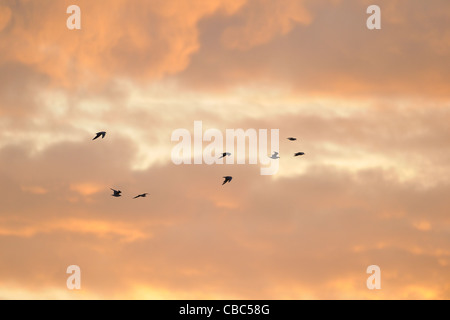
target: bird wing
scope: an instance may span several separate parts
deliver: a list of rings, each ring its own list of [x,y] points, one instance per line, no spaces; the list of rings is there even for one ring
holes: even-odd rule
[[[119,190],[117,190],[110,188],[114,193],[114,195],[120,195],[122,192]]]

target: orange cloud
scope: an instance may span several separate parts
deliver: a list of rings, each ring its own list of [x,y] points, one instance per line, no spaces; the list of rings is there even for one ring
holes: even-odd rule
[[[38,186],[26,186],[22,187],[22,189],[23,191],[38,195],[42,195],[48,193],[48,190],[42,187]]]
[[[0,6],[0,32],[7,26],[10,20],[12,15],[10,7]]]
[[[449,231],[448,208],[449,175],[448,76],[448,0],[438,0],[424,6],[417,1],[382,0],[383,30],[372,33],[365,28],[365,8],[371,1],[287,1],[283,4],[270,0],[202,1],[110,1],[107,5],[96,1],[78,0],[82,13],[82,30],[70,31],[65,27],[66,9],[71,1],[11,1],[0,9],[0,248],[0,282],[4,284],[0,297],[87,298],[151,298],[310,299],[449,298],[449,242],[443,235]],[[192,127],[194,120],[203,120],[206,128],[280,128],[280,173],[275,177],[261,177],[257,166],[174,166],[170,158],[172,130]],[[77,296],[64,290],[65,269],[74,262],[83,269],[83,293]],[[378,264],[382,271],[382,291],[372,292],[365,287],[367,265]],[[94,132],[107,130],[106,139],[92,141]],[[236,177],[225,189],[221,184],[224,174]],[[110,187],[121,188],[122,198],[111,197]],[[143,191],[151,194],[146,199],[132,199]],[[299,150],[307,153],[302,159],[292,157]],[[286,140],[287,135],[299,137],[295,143]]]
[[[301,1],[285,1],[281,2],[274,0],[254,0],[248,2],[238,15],[243,21],[241,26],[231,26],[224,30],[222,37],[222,43],[228,48],[234,49],[247,50],[253,47],[267,43],[277,35],[284,35],[290,32],[296,23],[303,24],[310,24],[312,20],[311,13],[306,9]]]
[[[28,1],[23,3],[28,7],[27,11],[14,10],[14,22],[8,31],[0,34],[2,60],[18,62],[32,67],[40,72],[51,76],[55,83],[69,85],[84,82],[92,85],[100,79],[106,80],[113,72],[116,77],[157,78],[184,70],[189,63],[190,55],[199,49],[197,24],[200,19],[221,9],[226,14],[232,13],[242,5],[243,0],[229,1],[218,0],[214,1],[158,1],[146,2],[117,0],[109,2],[107,7],[102,3],[87,1],[80,1],[76,3],[81,9],[82,29],[78,31],[68,30],[64,22],[69,1],[55,2],[46,0],[38,3]],[[3,25],[8,21],[11,9],[3,6],[0,17]]]
[[[75,184],[71,186],[71,190],[75,191],[84,196],[87,196],[92,195],[99,192],[103,189],[105,189],[105,187],[101,185],[93,183],[82,183],[78,184]]]
[[[63,231],[86,234],[93,234],[99,237],[105,237],[118,236],[121,241],[130,242],[149,238],[151,235],[133,226],[131,226],[126,223],[83,219],[68,219],[66,220],[62,220],[42,222],[37,225],[33,225],[25,223],[23,226],[14,226],[12,227],[4,226],[0,228],[0,236],[10,236],[30,238],[42,233],[53,233],[59,231]]]

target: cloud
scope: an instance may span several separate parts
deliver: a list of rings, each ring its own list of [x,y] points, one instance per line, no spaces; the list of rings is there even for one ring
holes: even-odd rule
[[[123,223],[112,223],[108,221],[82,220],[76,219],[65,219],[67,220],[54,221],[43,223],[38,226],[34,225],[34,226],[27,225],[20,227],[2,227],[0,230],[0,236],[10,236],[30,238],[35,236],[40,233],[54,233],[64,231],[69,232],[93,234],[99,237],[103,237],[118,236],[121,241],[130,242],[147,238],[151,235],[129,226]]]
[[[88,196],[97,193],[104,188],[104,187],[97,184],[93,183],[86,182],[86,183],[75,184],[70,186],[70,189],[75,191],[81,194],[81,195]]]
[[[237,15],[242,22],[238,25],[233,25],[224,30],[222,37],[222,42],[226,48],[244,50],[269,42],[277,35],[284,35],[290,32],[296,23],[303,24],[310,24],[312,20],[311,14],[306,10],[301,1],[285,1],[282,3],[271,0],[254,0],[249,2]]]
[[[366,9],[372,3],[368,1],[340,1],[332,3],[325,1],[297,2],[312,18],[305,20],[308,24],[294,23],[290,17],[296,14],[297,9],[273,10],[269,18],[265,18],[264,12],[249,9],[237,12],[241,26],[235,16],[227,17],[215,16],[200,22],[201,48],[192,57],[190,65],[178,77],[182,79],[185,86],[200,90],[222,91],[259,84],[274,87],[288,87],[298,96],[313,95],[321,97],[328,96],[379,96],[394,97],[411,95],[447,98],[448,76],[449,72],[445,60],[450,47],[447,40],[448,1],[439,1],[430,6],[425,6],[419,1],[382,1],[378,3],[382,9],[382,30],[371,31],[366,28]],[[289,26],[284,29],[273,29],[272,19],[279,19]],[[229,43],[224,46],[224,36]]]
[[[120,0],[110,1],[107,11],[103,4],[86,1],[78,3],[82,10],[82,31],[69,31],[63,22],[67,3],[47,1],[38,2],[20,1],[2,7],[2,17],[12,16],[1,34],[0,61],[4,64],[27,70],[20,79],[29,79],[33,73],[45,80],[47,86],[100,94],[119,79],[142,85],[170,79],[185,88],[215,92],[235,90],[243,87],[260,86],[286,88],[296,95],[334,96],[363,95],[392,97],[409,95],[447,97],[449,72],[446,61],[449,49],[447,21],[448,17],[448,2],[440,0],[431,6],[425,6],[419,1],[382,1],[382,30],[370,31],[365,27],[366,9],[371,1],[285,1],[282,6],[277,1],[268,0],[204,1],[153,1],[145,4]],[[16,70],[4,70],[12,75]]]
[[[0,6],[0,31],[1,31],[6,28],[11,18],[12,14],[11,9],[8,7],[4,6]]]
[[[68,2],[42,1],[38,3],[22,0],[2,9],[2,17],[8,17],[7,13],[13,11],[13,21],[7,31],[1,34],[1,60],[24,64],[44,74],[49,75],[55,84],[72,87],[76,84],[83,82],[92,86],[99,82],[106,81],[113,73],[115,77],[132,77],[138,79],[156,79],[168,74],[172,74],[184,69],[189,63],[190,55],[199,49],[197,23],[203,17],[217,11],[229,14],[237,10],[243,1],[182,1],[155,1],[144,3],[119,0],[111,1],[107,5],[90,1],[80,1],[76,4],[81,8],[82,28],[79,32],[67,30],[64,20]],[[21,10],[26,6],[27,10]]]
[[[0,291],[0,297],[86,298],[219,298],[223,299],[376,298],[448,298],[450,254],[445,236],[450,228],[446,200],[449,189],[448,114],[448,1],[381,1],[383,23],[379,33],[365,29],[367,1],[286,1],[283,6],[270,0],[202,1],[109,1],[108,5],[90,1],[78,1],[82,11],[82,31],[68,31],[65,24],[67,2],[21,0],[0,7],[0,207],[0,281],[8,291]],[[214,166],[176,166],[170,161],[172,131],[181,127],[192,131],[194,120],[202,120],[204,129],[280,129],[280,170],[278,175],[264,178],[256,165]],[[65,291],[66,267],[74,263],[82,267],[82,293]],[[378,264],[382,271],[382,290],[376,293],[365,288],[367,265]],[[94,132],[107,130],[106,139],[92,141]],[[224,188],[221,184],[223,175],[233,175],[233,182]],[[109,188],[122,189],[123,197],[114,199]],[[151,194],[146,199],[132,199],[145,191]],[[307,153],[303,158],[291,157],[298,150]],[[297,136],[295,144],[284,139],[288,136]]]
[[[442,183],[426,189],[420,188],[416,180],[401,182],[382,169],[351,171],[322,166],[309,166],[302,175],[276,178],[262,177],[255,166],[154,166],[138,173],[123,165],[131,155],[126,152],[116,153],[115,146],[107,145],[96,155],[117,160],[86,170],[83,164],[75,165],[83,156],[77,143],[51,147],[38,158],[26,158],[22,163],[5,158],[6,148],[2,152],[2,167],[11,173],[2,180],[2,190],[9,189],[8,201],[2,207],[3,224],[0,240],[7,249],[2,252],[1,274],[15,281],[15,291],[39,287],[47,292],[65,280],[64,268],[74,263],[82,267],[84,295],[108,298],[164,297],[181,298],[211,297],[269,299],[283,297],[288,299],[307,298],[445,298],[447,292],[442,277],[450,255],[440,235],[448,229],[446,202],[442,196],[448,192],[449,183]],[[123,187],[124,198],[112,199],[106,185],[104,192],[90,194],[91,201],[68,202],[73,181],[107,181],[114,171],[114,180]],[[42,174],[33,176],[36,183],[46,182],[47,194],[38,194],[19,205],[22,193],[13,182],[23,180],[17,168],[40,167]],[[376,263],[382,268],[383,290],[375,294],[365,289],[366,267]],[[224,169],[236,177],[226,190],[221,185]],[[140,190],[150,192],[150,198],[135,202],[131,197]],[[426,232],[417,229],[417,223],[426,220],[432,227]],[[65,173],[58,168],[63,164],[74,169]],[[45,247],[46,253],[37,257],[33,252]],[[56,172],[50,177],[44,164]],[[25,261],[32,261],[32,267],[26,267]],[[12,249],[21,253],[14,258]],[[10,269],[14,266],[22,266],[14,271]],[[235,204],[223,206],[221,202]]]

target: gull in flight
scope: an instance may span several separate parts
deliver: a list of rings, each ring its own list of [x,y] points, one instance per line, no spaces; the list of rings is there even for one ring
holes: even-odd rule
[[[227,156],[231,156],[231,153],[225,152],[224,154],[223,152],[219,158],[220,159],[221,159]]]
[[[137,195],[137,196],[132,199],[135,199],[141,197],[145,198],[148,194],[149,193],[142,193],[144,194]]]
[[[225,179],[222,185],[227,184],[225,183],[230,183],[232,179],[232,177],[230,176],[224,176],[226,177],[222,177]]]
[[[101,132],[96,133],[96,136],[91,140],[96,140],[97,138],[102,137],[102,139],[105,137],[106,133],[105,131],[101,131]]]
[[[298,152],[294,154],[295,157],[304,155],[306,153],[302,152]]]
[[[296,141],[297,139],[298,138],[290,137],[286,139],[288,139],[288,140],[292,141]]]
[[[278,152],[274,152],[272,156],[269,158],[274,159],[278,159],[281,158],[277,155],[280,154]]]
[[[112,196],[115,197],[120,197],[121,195],[121,191],[119,190],[117,190],[110,188],[113,192]]]

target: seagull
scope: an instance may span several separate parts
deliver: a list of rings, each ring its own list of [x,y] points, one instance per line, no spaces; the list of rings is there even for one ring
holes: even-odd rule
[[[115,197],[120,197],[121,195],[121,191],[119,190],[117,190],[110,188],[114,193],[111,195]]]
[[[103,140],[104,136],[105,138],[106,133],[105,131],[101,131],[101,132],[96,133],[96,136],[91,140],[95,140],[101,136]]]
[[[226,177],[222,177],[225,179],[222,185],[226,184],[228,181],[228,183],[231,182],[232,178],[231,176],[224,176]]]
[[[274,152],[272,156],[269,158],[274,159],[278,159],[281,158],[277,155],[280,154],[278,152]]]
[[[306,153],[302,152],[298,152],[294,154],[295,157],[304,155]]]
[[[220,159],[221,159],[227,156],[231,156],[231,153],[225,152],[224,154],[223,152],[219,158]]]
[[[290,137],[286,139],[288,139],[288,140],[292,141],[296,141],[297,139],[298,138]]]
[[[148,194],[149,193],[145,193],[143,194],[137,195],[137,196],[132,199],[135,199],[141,197],[145,198]]]

